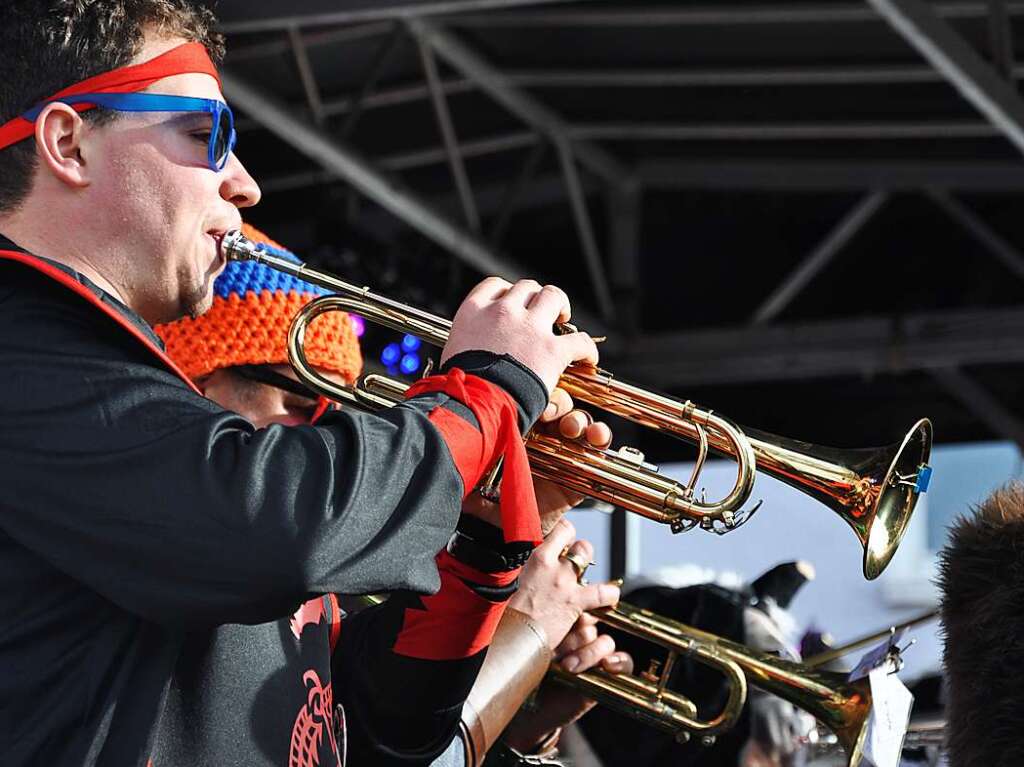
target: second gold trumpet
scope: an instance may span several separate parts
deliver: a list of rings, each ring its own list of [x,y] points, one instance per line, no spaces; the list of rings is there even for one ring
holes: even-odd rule
[[[659,645],[669,653],[662,668],[636,676],[611,675],[597,668],[574,676],[554,665],[551,672],[557,680],[628,716],[651,725],[683,741],[690,733],[706,738],[730,728],[741,713],[749,685],[770,693],[807,712],[834,733],[847,758],[847,767],[861,767],[873,700],[869,680],[865,678],[850,682],[844,673],[832,672],[763,652],[626,603],[591,612],[606,624]],[[686,697],[668,688],[674,660],[680,654],[724,671],[729,697],[722,711],[711,721],[698,721],[699,727],[692,727],[688,720],[696,719],[696,711]],[[736,669],[740,672],[741,686],[734,681]]]
[[[839,451],[746,430],[712,411],[617,380],[605,370],[577,364],[564,373],[558,385],[575,398],[644,426],[695,443],[698,453],[693,472],[685,484],[662,475],[634,449],[603,450],[533,432],[526,441],[533,473],[593,498],[604,501],[665,524],[677,532],[697,527],[722,533],[741,524],[749,513],[741,510],[752,490],[756,469],[765,472],[805,492],[831,508],[853,529],[864,549],[863,572],[868,579],[878,577],[895,552],[920,493],[926,489],[932,430],[927,418],[916,422],[901,442],[884,448]],[[289,357],[297,375],[311,389],[330,398],[364,408],[390,407],[402,401],[406,384],[380,375],[367,375],[354,387],[342,386],[317,373],[305,360],[304,331],[319,314],[343,310],[443,347],[451,329],[451,321],[371,292],[331,275],[278,257],[234,230],[223,237],[222,249],[228,259],[256,261],[335,292],[310,302],[295,317],[288,336]],[[733,487],[720,500],[706,501],[697,485],[709,449],[728,456],[736,461],[737,473]]]

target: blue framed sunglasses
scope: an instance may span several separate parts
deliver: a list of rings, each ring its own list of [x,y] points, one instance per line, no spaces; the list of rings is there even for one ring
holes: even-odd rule
[[[233,113],[228,104],[217,100],[183,96],[143,93],[94,93],[69,96],[45,102],[22,114],[23,118],[31,122],[36,120],[44,107],[50,103],[61,102],[72,106],[76,104],[88,104],[123,112],[201,112],[211,114],[212,120],[208,148],[208,163],[211,170],[218,172],[223,169],[237,142]]]

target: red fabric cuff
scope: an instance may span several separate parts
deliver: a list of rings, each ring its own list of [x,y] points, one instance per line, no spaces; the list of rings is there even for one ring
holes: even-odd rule
[[[518,576],[518,572],[495,574],[484,574],[454,559],[445,550],[436,556],[442,586],[437,594],[422,598],[423,608],[406,608],[403,623],[394,647],[394,652],[400,655],[427,660],[451,660],[471,657],[489,645],[508,602],[492,602],[477,594],[463,579],[490,585],[508,585]]]
[[[407,398],[426,393],[442,392],[468,407],[479,423],[479,431],[452,411],[439,407],[430,412],[429,418],[445,439],[463,481],[466,496],[474,490],[486,472],[492,468],[500,457],[504,457],[500,507],[504,541],[529,541],[538,546],[542,539],[538,509],[524,441],[519,431],[517,406],[512,398],[498,386],[475,376],[467,375],[460,368],[453,368],[448,373],[422,379],[411,386],[406,394]]]

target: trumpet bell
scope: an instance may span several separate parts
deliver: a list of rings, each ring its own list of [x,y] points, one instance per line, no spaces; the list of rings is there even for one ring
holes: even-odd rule
[[[910,428],[901,442],[883,448],[843,449],[818,446],[744,428],[754,450],[758,470],[798,489],[828,507],[845,521],[855,533],[864,551],[863,574],[869,580],[877,577],[891,561],[906,530],[920,494],[927,490],[931,474],[928,464],[933,436],[931,421],[922,418]]]
[[[863,531],[856,516],[851,512],[848,522],[857,534],[864,548],[863,572],[867,579],[874,579],[886,568],[896,551],[905,533],[918,498],[927,488],[931,472],[928,462],[932,440],[932,427],[929,419],[923,419],[914,425],[894,452],[879,488],[878,496],[867,516]]]

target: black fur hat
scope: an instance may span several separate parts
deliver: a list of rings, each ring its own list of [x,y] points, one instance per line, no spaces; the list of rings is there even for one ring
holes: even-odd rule
[[[942,619],[945,635],[944,659],[948,680],[947,726],[949,767],[1019,767],[1024,764],[1024,619],[1024,485],[1015,482],[989,496],[969,517],[959,519],[952,529],[949,543],[940,555],[939,585],[942,592]]]

